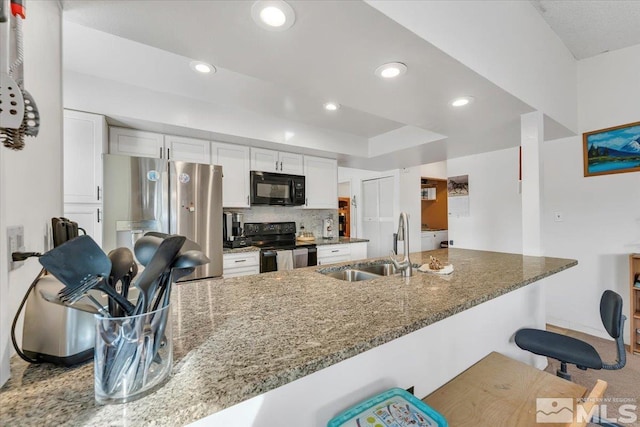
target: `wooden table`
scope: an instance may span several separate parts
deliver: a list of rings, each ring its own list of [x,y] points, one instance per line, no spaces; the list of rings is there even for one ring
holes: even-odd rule
[[[572,398],[575,405],[575,399],[586,396],[586,388],[497,353],[493,352],[422,400],[443,415],[451,427],[484,427],[566,426],[571,424],[536,423],[536,398]]]

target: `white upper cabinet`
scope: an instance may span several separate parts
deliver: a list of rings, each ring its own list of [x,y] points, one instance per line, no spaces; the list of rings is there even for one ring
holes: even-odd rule
[[[135,157],[143,157],[160,158],[195,163],[211,164],[211,159],[210,142],[206,140],[159,134],[132,129],[109,127],[109,154],[125,155]]]
[[[137,157],[165,158],[164,151],[164,146],[163,135],[154,133],[125,128],[109,127],[109,153]]]
[[[279,152],[279,172],[286,174],[297,175],[303,175],[303,156],[299,154],[290,153],[286,152]]]
[[[337,182],[337,161],[334,159],[330,159],[308,156],[304,156],[305,185],[306,201],[305,208],[322,209],[337,209],[338,205]]]
[[[171,160],[181,161],[193,163],[198,163],[211,164],[211,146],[209,141],[175,136],[164,136],[164,146],[166,150],[167,158]]]
[[[266,172],[282,173],[296,175],[303,175],[303,156],[299,154],[256,148],[251,148],[251,170]]]
[[[223,174],[223,207],[228,208],[249,207],[250,185],[250,151],[249,147],[231,144],[211,142],[211,150],[212,164],[221,165]]]
[[[101,203],[102,195],[102,154],[106,148],[107,128],[104,116],[68,110],[64,110],[64,141],[63,145],[64,159],[64,203]]]

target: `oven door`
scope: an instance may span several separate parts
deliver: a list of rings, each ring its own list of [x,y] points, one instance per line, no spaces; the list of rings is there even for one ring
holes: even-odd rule
[[[295,205],[294,195],[296,192],[294,184],[296,176],[282,174],[254,171],[250,171],[251,193],[251,205]]]

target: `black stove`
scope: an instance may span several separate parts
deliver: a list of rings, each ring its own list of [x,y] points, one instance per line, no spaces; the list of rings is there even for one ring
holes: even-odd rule
[[[261,249],[260,264],[260,272],[277,271],[276,254],[276,250],[291,250],[299,248],[305,248],[309,249],[307,266],[317,265],[316,244],[298,244],[296,241],[296,226],[295,222],[272,222],[268,223],[244,223],[244,233],[246,237],[250,238],[253,246],[257,246]]]

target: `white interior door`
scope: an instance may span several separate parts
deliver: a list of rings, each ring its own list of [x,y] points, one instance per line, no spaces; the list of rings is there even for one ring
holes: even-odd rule
[[[363,224],[363,237],[369,239],[369,243],[367,249],[368,256],[375,257],[387,256],[393,248],[393,233],[395,232],[394,223],[394,181],[393,177],[386,177],[363,181],[362,186]]]

